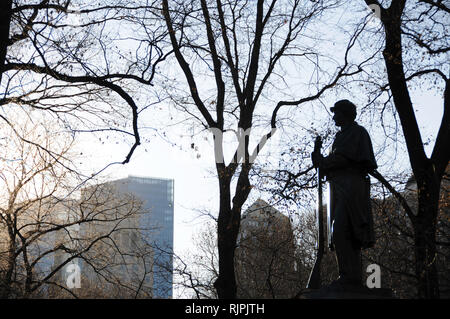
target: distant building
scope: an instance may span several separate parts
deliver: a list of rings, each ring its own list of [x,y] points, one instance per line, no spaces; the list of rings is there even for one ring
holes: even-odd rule
[[[153,248],[154,252],[153,257],[153,298],[172,298],[173,292],[172,286],[173,282],[173,258],[174,202],[174,179],[153,178],[147,177],[130,176],[110,183],[116,186],[119,192],[130,193],[143,202],[143,209],[149,211],[149,214],[143,214],[139,222],[140,227],[146,229],[145,237]]]
[[[55,245],[63,245],[68,249],[58,249],[55,253],[54,269],[59,269],[58,277],[62,286],[74,292],[79,298],[153,298],[153,280],[152,269],[154,253],[145,240],[146,235],[142,230],[146,228],[141,224],[141,220],[147,214],[141,209],[142,204],[140,200],[129,194],[120,193],[117,186],[112,183],[106,183],[88,187],[82,190],[80,198],[74,204],[61,211],[57,214],[61,223],[70,225],[56,235]],[[67,263],[74,253],[81,253],[80,257],[71,260]]]
[[[80,297],[96,298],[109,297],[172,298],[173,264],[174,180],[164,179],[130,176],[126,178],[88,187],[81,191],[80,197],[75,199],[61,199],[51,197],[40,200],[31,200],[30,204],[18,203],[16,207],[23,207],[19,213],[16,226],[25,237],[38,236],[26,246],[27,260],[32,263],[33,281],[42,280],[49,276],[48,285],[42,286],[38,295],[53,298],[64,298],[69,290],[82,288],[73,292]],[[10,244],[5,222],[0,224],[0,280],[7,265]],[[27,273],[22,258],[24,254],[20,253],[15,260],[14,274],[18,279],[20,290],[20,281]]]
[[[291,298],[295,293],[294,279],[295,275],[295,244],[293,231],[290,219],[264,201],[259,199],[244,212],[242,217],[235,260],[238,291],[238,298]]]

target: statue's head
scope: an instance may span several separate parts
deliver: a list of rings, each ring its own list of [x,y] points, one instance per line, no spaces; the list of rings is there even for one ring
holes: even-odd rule
[[[336,102],[333,107],[329,108],[334,114],[333,118],[337,126],[343,126],[352,123],[355,119],[357,114],[356,110],[356,106],[351,102],[348,100],[344,99]]]

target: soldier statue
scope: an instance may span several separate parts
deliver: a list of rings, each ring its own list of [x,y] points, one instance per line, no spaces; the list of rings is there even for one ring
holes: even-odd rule
[[[370,181],[367,173],[377,168],[370,137],[366,129],[355,122],[356,114],[356,106],[348,100],[340,100],[330,109],[334,114],[333,119],[336,126],[340,127],[340,131],[336,134],[330,154],[322,157],[320,150],[312,153],[313,165],[321,170],[329,183],[330,195],[329,204],[329,243],[330,249],[335,250],[336,254],[339,272],[339,278],[329,286],[343,288],[362,287],[361,250],[373,246],[375,242],[373,223],[370,204]]]

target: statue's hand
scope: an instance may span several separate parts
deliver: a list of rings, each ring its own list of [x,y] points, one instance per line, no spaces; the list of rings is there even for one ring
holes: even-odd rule
[[[320,165],[322,161],[323,157],[321,154],[322,140],[320,136],[317,136],[315,140],[314,146],[314,150],[312,154],[311,154],[313,165],[317,169]]]

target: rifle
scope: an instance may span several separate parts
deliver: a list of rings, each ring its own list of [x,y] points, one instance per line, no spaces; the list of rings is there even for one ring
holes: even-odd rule
[[[312,289],[316,289],[320,288],[321,280],[320,271],[320,267],[322,259],[324,252],[324,236],[323,213],[323,199],[322,201],[323,193],[322,185],[323,175],[319,166],[316,167],[317,173],[318,196],[317,203],[317,207],[316,211],[317,215],[318,235],[318,241],[316,247],[317,251],[317,255],[315,263],[309,278],[307,288]],[[315,142],[314,153],[319,154],[322,146],[322,141],[320,136],[317,136]]]

